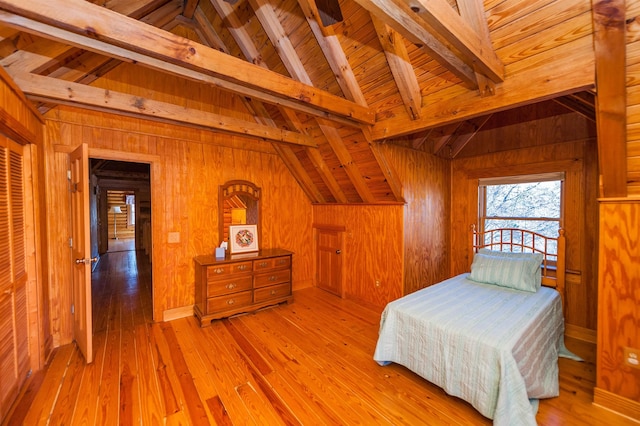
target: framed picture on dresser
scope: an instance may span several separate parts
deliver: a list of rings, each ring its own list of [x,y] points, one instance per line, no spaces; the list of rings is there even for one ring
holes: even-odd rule
[[[239,253],[257,252],[259,250],[258,239],[257,225],[249,225],[246,224],[242,225],[233,225],[229,226],[229,235],[230,251],[232,254]]]

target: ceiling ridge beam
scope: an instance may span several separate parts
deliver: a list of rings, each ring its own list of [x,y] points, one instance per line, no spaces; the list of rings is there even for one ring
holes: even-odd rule
[[[17,25],[29,32],[36,32],[44,37],[49,38],[64,36],[63,41],[91,50],[99,49],[100,53],[130,61],[135,60],[144,65],[186,77],[192,72],[215,79],[218,86],[244,95],[260,93],[262,100],[267,101],[263,92],[292,106],[304,107],[315,116],[335,117],[366,124],[372,124],[376,121],[373,111],[358,104],[249,63],[211,48],[81,0],[59,0],[55,6],[44,0],[0,0],[0,8],[12,13],[2,13],[1,21],[11,26]],[[55,37],[38,27],[37,23],[58,30]],[[199,81],[207,81],[201,77]]]

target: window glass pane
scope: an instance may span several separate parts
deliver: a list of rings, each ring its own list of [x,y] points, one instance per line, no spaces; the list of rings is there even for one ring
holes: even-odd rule
[[[486,215],[490,217],[545,218],[560,218],[560,211],[561,181],[550,181],[548,182],[543,182],[497,185],[490,185],[486,186]]]

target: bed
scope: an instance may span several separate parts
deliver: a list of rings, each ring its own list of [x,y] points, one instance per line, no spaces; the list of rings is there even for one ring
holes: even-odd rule
[[[549,238],[529,231],[508,229],[479,232],[473,229],[473,260],[471,271],[428,287],[389,303],[382,312],[379,336],[373,359],[381,365],[396,363],[404,366],[443,389],[449,394],[466,400],[484,416],[493,420],[495,425],[536,425],[537,399],[557,396],[559,392],[557,356],[576,357],[564,348],[564,321],[562,312],[564,288],[564,237],[561,230],[559,237]]]

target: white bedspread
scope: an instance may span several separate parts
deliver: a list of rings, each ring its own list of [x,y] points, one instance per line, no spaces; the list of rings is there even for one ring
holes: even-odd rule
[[[535,425],[535,410],[529,400],[557,396],[559,391],[557,358],[563,345],[564,323],[560,295],[554,290],[544,287],[534,294],[475,282],[467,279],[468,274],[463,274],[426,288],[389,303],[382,314],[380,330],[374,360],[383,365],[390,362],[401,364],[453,395],[468,401],[483,415],[494,420],[494,425]]]

